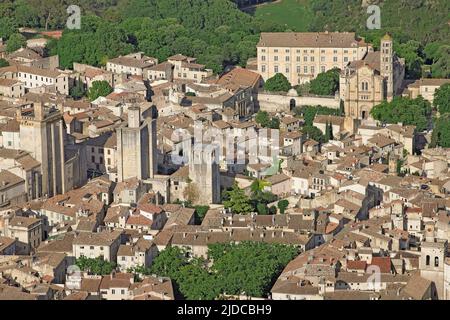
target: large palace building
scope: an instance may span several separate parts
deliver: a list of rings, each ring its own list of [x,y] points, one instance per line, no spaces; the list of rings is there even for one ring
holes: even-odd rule
[[[346,65],[350,62],[360,60],[370,51],[374,49],[362,39],[358,39],[354,33],[344,32],[300,33],[289,32],[287,33],[262,33],[257,48],[257,55],[258,71],[265,81],[278,73],[284,74],[293,86],[307,82],[313,79],[320,73],[336,68],[343,70]]]

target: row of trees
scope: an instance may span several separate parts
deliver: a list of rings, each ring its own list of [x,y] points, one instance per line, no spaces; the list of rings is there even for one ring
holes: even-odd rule
[[[415,99],[397,96],[390,102],[385,101],[371,109],[371,113],[374,119],[378,120],[384,123],[398,123],[400,122],[405,125],[415,125],[418,131],[422,131],[428,128],[429,122],[431,115],[431,104],[421,96]]]
[[[239,244],[213,244],[208,246],[208,260],[197,258],[188,259],[185,251],[177,247],[170,247],[161,252],[155,259],[151,268],[147,273],[171,278],[175,283],[175,287],[183,297],[189,300],[213,300],[225,294],[230,295],[237,295],[244,294],[256,297],[267,297],[272,286],[283,269],[298,253],[298,248],[277,244],[273,244],[249,242],[244,242]]]

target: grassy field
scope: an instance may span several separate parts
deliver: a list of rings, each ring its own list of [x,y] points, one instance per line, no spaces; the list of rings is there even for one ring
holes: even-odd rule
[[[285,25],[293,31],[308,31],[308,26],[312,19],[313,14],[308,6],[308,0],[281,0],[277,2],[265,4],[257,7],[254,13],[255,16],[274,21]]]

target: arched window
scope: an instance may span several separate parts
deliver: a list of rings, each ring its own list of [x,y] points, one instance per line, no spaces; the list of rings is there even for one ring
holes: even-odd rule
[[[364,91],[368,91],[368,82],[365,81],[361,83],[361,90]]]
[[[435,267],[439,267],[439,257],[435,257]]]
[[[430,264],[430,257],[428,254],[426,257],[426,265],[429,266]]]

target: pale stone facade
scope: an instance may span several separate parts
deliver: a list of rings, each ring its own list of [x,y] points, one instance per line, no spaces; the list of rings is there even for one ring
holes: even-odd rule
[[[372,47],[361,39],[357,39],[354,33],[325,32],[321,33],[286,33],[262,33],[257,48],[258,71],[265,81],[278,73],[285,75],[292,85],[296,85],[308,82],[313,79],[320,73],[336,68],[343,69],[350,62],[362,59],[366,53],[372,50]]]
[[[349,117],[362,120],[370,118],[370,112],[372,108],[385,100],[390,101],[399,91],[403,82],[405,70],[405,66],[404,61],[396,56],[393,51],[393,40],[388,34],[381,39],[381,51],[375,52],[368,52],[361,60],[353,61],[341,71],[340,84],[340,96],[345,104],[345,114]]]
[[[136,177],[141,180],[153,178],[157,170],[156,158],[155,154],[156,150],[156,124],[154,120],[150,118],[141,120],[141,115],[139,107],[131,107],[128,111],[128,124],[117,128],[117,152],[118,174],[118,181],[122,181],[131,178]]]
[[[17,118],[20,124],[20,149],[29,152],[34,159],[41,163],[42,183],[42,192],[41,196],[52,196],[56,194],[61,194],[66,192],[65,164],[64,151],[64,126],[61,113],[58,109],[45,107],[42,103],[34,103],[32,110],[24,108],[18,111]]]
[[[415,82],[408,86],[406,91],[404,95],[405,95],[413,99],[417,98],[418,96],[422,96],[426,100],[433,104],[435,91],[445,84],[450,84],[450,79],[433,79],[423,78],[425,79],[416,80]]]

